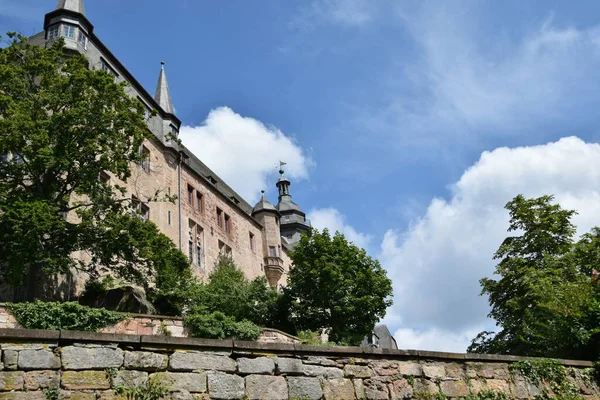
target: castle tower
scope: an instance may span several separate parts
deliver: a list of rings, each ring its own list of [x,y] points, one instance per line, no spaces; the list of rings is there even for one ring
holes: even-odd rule
[[[269,284],[272,288],[276,288],[281,277],[284,271],[282,256],[282,247],[279,224],[281,215],[274,205],[266,199],[263,190],[261,200],[253,207],[252,215],[263,227],[263,235],[262,233],[263,243],[264,264],[263,267]]]
[[[158,80],[154,98],[159,105],[164,110],[165,114],[162,120],[163,125],[161,130],[165,133],[163,139],[165,143],[170,146],[174,146],[175,141],[171,140],[178,137],[180,123],[176,121],[171,95],[166,76],[165,63],[161,61],[161,69]]]
[[[66,48],[75,51],[85,54],[88,49],[88,42],[94,28],[85,15],[83,0],[59,0],[56,9],[45,16],[44,26],[46,45],[49,46],[52,42],[60,37],[64,38]]]
[[[293,202],[289,188],[291,184],[289,180],[285,177],[283,168],[279,169],[280,177],[276,185],[279,191],[278,203],[277,208],[281,215],[280,228],[280,233],[283,238],[292,248],[300,240],[302,232],[307,232],[310,227],[306,219],[306,215],[297,204]]]

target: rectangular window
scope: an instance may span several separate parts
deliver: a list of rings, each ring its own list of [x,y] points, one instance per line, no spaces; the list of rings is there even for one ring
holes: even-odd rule
[[[144,110],[144,119],[147,123],[150,119],[151,115],[151,111],[150,109],[146,107]]]
[[[141,146],[140,151],[141,161],[140,159],[140,164],[142,168],[145,172],[150,173],[150,152],[145,146]]]
[[[227,234],[231,233],[231,223],[230,216],[226,214],[225,213],[224,224],[225,231]]]
[[[188,203],[191,205],[193,205],[194,197],[194,189],[192,186],[188,184],[187,186],[188,198]]]
[[[232,251],[231,247],[227,245],[223,242],[219,240],[218,243],[219,248],[219,252],[222,254],[228,255],[232,255]]]
[[[202,249],[201,244],[197,243],[196,246],[196,262],[199,267],[202,265],[202,257],[203,259],[202,253]]]
[[[87,49],[87,38],[85,34],[80,30],[79,29],[78,38],[78,43],[85,49]]]
[[[278,246],[278,254],[280,258],[282,257],[281,246]]]
[[[136,216],[143,220],[145,222],[149,220],[149,217],[150,209],[148,205],[140,201],[136,196],[132,196],[131,211],[132,216]]]
[[[223,211],[221,209],[217,208],[217,223],[219,227],[223,228]]]
[[[65,38],[74,39],[75,39],[76,26],[68,25],[64,24],[66,25],[62,25],[63,31],[62,29],[62,33]]]
[[[192,241],[190,240],[188,243],[188,257],[190,262],[193,263],[194,259],[193,260],[194,250],[194,245]]]
[[[58,25],[54,25],[48,29],[48,40],[53,40],[58,38],[59,36],[59,32],[60,26]]]
[[[254,234],[250,232],[249,234],[250,248],[253,251],[255,251],[255,236]]]
[[[196,210],[201,213],[203,212],[203,196],[201,192],[196,191]]]
[[[168,225],[171,225],[171,211],[168,211]]]
[[[276,248],[275,246],[269,246],[269,256],[273,257],[277,257]]]
[[[141,219],[145,222],[147,222],[149,219],[150,208],[146,205],[148,204],[141,203],[140,206],[140,213]]]
[[[110,182],[110,177],[106,172],[102,171],[99,175],[99,182],[103,184],[107,184],[107,186]]]
[[[108,62],[103,59],[101,59],[100,64],[100,69],[105,71],[110,74],[115,76],[115,79],[118,75],[114,69],[108,64]]]

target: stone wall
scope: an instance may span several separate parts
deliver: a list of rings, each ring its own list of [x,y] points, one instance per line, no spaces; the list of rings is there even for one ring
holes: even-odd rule
[[[158,383],[171,390],[166,399],[213,399],[350,400],[354,399],[387,400],[410,398],[424,399],[443,398],[458,398],[487,389],[505,393],[511,398],[533,398],[541,390],[518,375],[510,375],[508,364],[521,359],[517,357],[412,351],[313,346],[293,344],[247,342],[231,340],[190,339],[159,336],[122,335],[61,331],[37,331],[13,329],[0,329],[1,366],[0,377],[0,399],[51,399],[50,387],[64,399],[93,400],[104,399],[123,399],[114,392],[118,386],[143,386],[148,382]],[[591,366],[590,362],[562,360],[571,372],[570,380],[579,388],[583,399],[600,399],[598,388],[583,377],[582,370]]]

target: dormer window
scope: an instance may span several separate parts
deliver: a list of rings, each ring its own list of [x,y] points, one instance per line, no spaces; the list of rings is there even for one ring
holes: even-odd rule
[[[69,25],[65,24],[63,25],[62,26],[62,36],[69,39],[75,39],[76,29],[76,27],[72,25]]]

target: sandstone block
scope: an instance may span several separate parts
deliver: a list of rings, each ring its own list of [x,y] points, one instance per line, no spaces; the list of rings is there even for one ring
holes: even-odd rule
[[[102,347],[90,347],[68,346],[61,349],[62,361],[63,369],[70,370],[96,369],[119,368],[123,363],[124,358],[122,350],[118,348]]]
[[[187,391],[181,390],[183,391],[179,391],[171,393],[170,397],[167,398],[170,400],[210,400],[210,398],[208,394],[191,393]]]
[[[85,390],[106,389],[110,389],[110,381],[105,371],[65,371],[62,375],[61,383],[63,388],[69,390]]]
[[[127,396],[117,394],[114,390],[108,390],[106,391],[98,392],[98,400],[132,400],[125,397]],[[88,394],[86,393],[78,392],[82,394]],[[90,399],[96,400],[95,396],[94,398]],[[87,400],[87,398],[84,399]]]
[[[389,392],[392,400],[398,400],[408,398],[413,398],[413,387],[409,384],[407,380],[402,378],[394,381],[388,385]]]
[[[219,372],[207,372],[208,384],[208,392],[211,399],[222,400],[230,400],[239,399],[244,396],[245,388],[245,383],[244,378],[234,375],[227,374]]]
[[[471,379],[470,382],[471,389],[471,393],[476,394],[480,392],[488,389],[486,382],[480,378],[478,379]]]
[[[177,391],[184,390],[190,392],[206,392],[206,375],[204,372],[192,373],[181,373],[160,372],[149,375],[149,378],[151,383],[159,384],[167,388],[171,391]]]
[[[306,364],[309,364],[325,366],[329,366],[333,367],[337,366],[337,362],[328,358],[324,357],[314,356],[308,356],[302,361]]]
[[[397,362],[383,361],[377,361],[372,363],[372,367],[376,375],[383,376],[390,376],[399,374],[399,365]]]
[[[25,373],[21,371],[6,371],[4,372],[0,372],[0,391],[6,391],[19,390],[23,389],[24,385],[24,377]]]
[[[16,351],[29,350],[36,350],[49,349],[57,347],[57,343],[56,342],[52,343],[4,343],[0,345],[1,350],[12,350]]]
[[[277,367],[277,371],[279,374],[292,375],[299,375],[303,373],[303,365],[301,359],[289,358],[277,358],[276,361]]]
[[[327,379],[323,381],[323,395],[325,400],[352,400],[356,399],[354,387],[350,379]]]
[[[355,392],[355,396],[357,400],[362,400],[366,399],[365,388],[363,381],[364,380],[358,379],[354,379],[353,382]]]
[[[15,350],[3,350],[2,353],[2,357],[4,369],[11,370],[16,370],[17,368],[18,356],[18,352]]]
[[[403,361],[398,363],[398,369],[400,374],[407,376],[413,376],[418,377],[422,375],[423,371],[422,367],[419,363],[406,361],[407,362]]]
[[[34,392],[20,392],[0,393],[0,400],[46,400],[47,398],[43,391],[36,391]]]
[[[458,397],[467,396],[469,393],[469,389],[464,381],[460,380],[458,381],[445,381],[440,383],[440,388],[443,394],[449,397]]]
[[[178,351],[171,355],[170,360],[170,369],[177,371],[210,370],[230,372],[236,372],[236,362],[232,359],[225,356],[215,355],[198,352],[186,352]]]
[[[124,367],[128,369],[147,370],[154,371],[166,369],[168,365],[168,355],[150,352],[139,351],[129,352],[130,351],[124,353]]]
[[[529,393],[527,383],[528,382],[520,380],[516,380],[510,383],[510,392],[513,398],[525,398],[529,397]]]
[[[145,385],[148,380],[148,372],[129,370],[123,370],[118,372],[114,380],[114,385],[119,386],[123,386],[127,388],[132,388],[141,386]]]
[[[74,392],[62,390],[60,394],[60,399],[76,400],[96,400],[96,394],[92,393],[78,392]],[[104,397],[103,394],[107,392],[100,392],[99,400],[128,400],[124,398],[122,399],[118,397],[113,391],[109,391],[112,396],[110,397]]]
[[[502,393],[510,394],[510,389],[508,381],[499,379],[487,379],[486,382],[489,389],[494,391],[497,392],[504,392]]]
[[[61,365],[60,360],[51,350],[24,350],[19,352],[18,361],[18,368],[23,370],[44,369],[59,369]]]
[[[429,395],[434,395],[439,393],[439,388],[437,384],[427,379],[416,379],[414,383],[414,395],[418,394]]]
[[[445,369],[443,365],[435,364],[423,364],[422,367],[424,376],[431,379],[440,379],[444,377],[445,375]]]
[[[275,363],[272,357],[260,357],[258,358],[240,358],[237,360],[238,366],[238,372],[242,374],[273,374],[275,367]]]
[[[460,379],[464,378],[466,375],[465,367],[456,363],[452,363],[445,366],[445,372],[446,376],[451,378]]]
[[[274,376],[252,375],[245,377],[246,393],[249,400],[288,400],[288,388],[286,380],[283,376]]]
[[[30,371],[25,374],[24,380],[25,388],[28,390],[37,390],[41,388],[46,388],[59,387],[60,381],[60,375],[59,371]]]
[[[345,377],[354,378],[369,378],[371,375],[371,370],[368,366],[354,365],[349,364],[344,367],[343,372]]]
[[[366,379],[368,380],[364,380],[365,388],[365,392],[367,400],[389,400],[389,391],[387,385],[383,382],[376,380],[370,379]]]
[[[340,379],[344,377],[344,373],[341,369],[333,367],[326,367],[315,365],[303,365],[303,371],[304,375],[308,376],[312,376],[325,377],[331,379]]]
[[[319,378],[301,377],[287,377],[289,392],[289,396],[291,399],[296,398],[300,399],[319,400],[322,398],[323,394]]]

